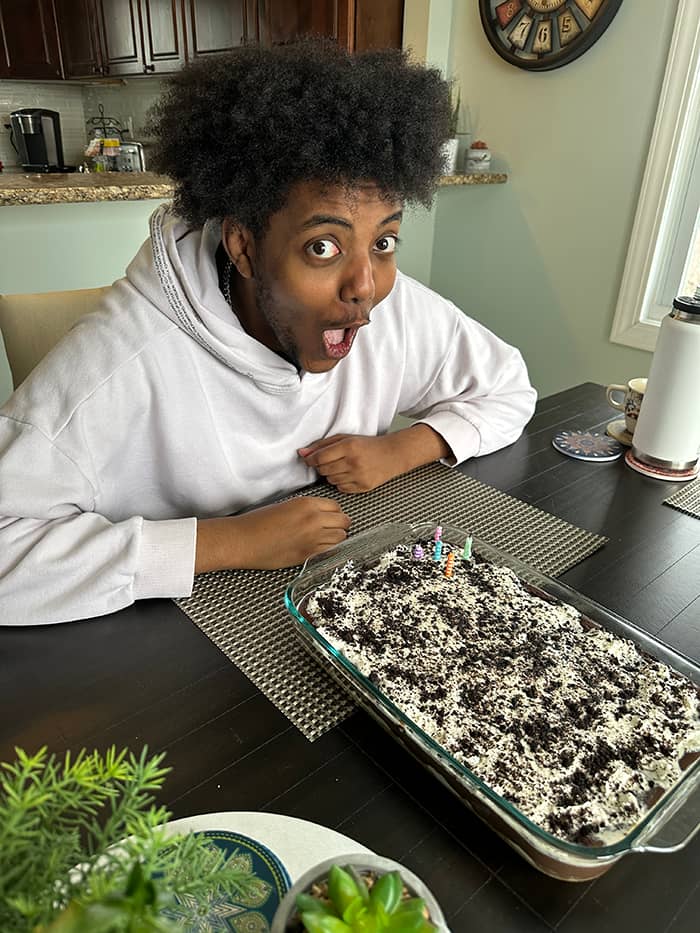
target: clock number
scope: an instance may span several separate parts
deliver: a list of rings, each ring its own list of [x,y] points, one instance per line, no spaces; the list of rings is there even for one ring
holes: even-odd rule
[[[498,5],[495,10],[501,29],[505,28],[521,10],[522,6],[521,0],[508,0]]]
[[[560,14],[558,18],[559,34],[559,40],[562,48],[569,44],[582,31],[575,18],[571,12],[567,11]]]
[[[509,35],[509,39],[514,46],[522,50],[525,46],[534,20],[525,13],[522,17],[511,31]]]
[[[537,54],[541,54],[551,51],[552,45],[552,21],[548,19],[540,22],[537,28],[533,44],[532,51]]]
[[[588,19],[591,20],[595,17],[603,3],[603,0],[575,0],[576,4]]]

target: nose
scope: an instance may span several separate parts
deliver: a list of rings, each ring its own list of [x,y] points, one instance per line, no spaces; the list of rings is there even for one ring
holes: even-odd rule
[[[370,255],[356,255],[346,264],[340,292],[341,301],[358,305],[371,305],[375,294],[374,272]]]

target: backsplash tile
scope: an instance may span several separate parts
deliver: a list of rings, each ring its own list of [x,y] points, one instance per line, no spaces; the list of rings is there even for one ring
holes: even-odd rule
[[[146,112],[162,91],[162,81],[158,78],[137,78],[120,85],[82,85],[69,82],[32,82],[0,80],[0,158],[6,171],[21,171],[18,155],[11,144],[9,129],[4,125],[9,123],[9,113],[24,107],[41,107],[59,112],[65,163],[71,165],[82,163],[88,135],[87,119],[99,116],[99,104],[103,104],[105,116],[116,117],[126,129],[131,117],[134,139],[142,139]]]
[[[26,107],[41,107],[59,112],[64,154],[64,159],[67,164],[77,164],[82,161],[85,145],[85,120],[83,104],[83,88],[62,82],[40,82],[0,81],[0,157],[6,170],[19,170],[19,158],[10,141],[10,132],[5,125],[9,123],[9,116],[12,111]]]
[[[144,127],[147,111],[160,94],[164,84],[160,78],[146,77],[128,80],[124,86],[92,85],[83,87],[83,100],[86,119],[99,116],[99,104],[103,105],[105,116],[117,118],[123,127],[128,128],[130,117],[133,128],[133,139],[144,140]]]

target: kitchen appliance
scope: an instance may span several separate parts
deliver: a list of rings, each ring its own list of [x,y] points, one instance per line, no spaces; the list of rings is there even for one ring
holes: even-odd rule
[[[118,171],[127,172],[145,172],[146,170],[144,151],[144,147],[142,143],[130,140],[122,140],[120,147],[120,152],[117,161]]]
[[[681,296],[674,299],[672,311],[662,321],[648,379],[647,386],[633,438],[633,445],[626,462],[634,469],[661,479],[683,481],[697,474],[700,443],[700,408],[697,401],[697,393],[700,386],[700,288],[693,296]]]
[[[69,167],[64,164],[59,112],[40,108],[23,108],[10,113],[11,142],[19,156],[22,167],[29,172],[62,172],[73,171],[75,167]]]

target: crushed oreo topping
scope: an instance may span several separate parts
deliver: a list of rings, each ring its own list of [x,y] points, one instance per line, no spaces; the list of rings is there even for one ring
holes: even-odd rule
[[[443,566],[451,547],[444,541],[441,561],[433,560],[433,541],[420,541],[426,556],[414,560],[411,547],[402,545],[361,567],[349,561],[309,598],[304,612],[326,639],[427,734],[531,820],[556,837],[585,846],[609,845],[624,837],[700,755],[700,692],[689,680],[626,640],[592,623],[573,608],[521,582],[511,570],[479,558],[463,561],[455,548],[454,577],[446,579]]]

